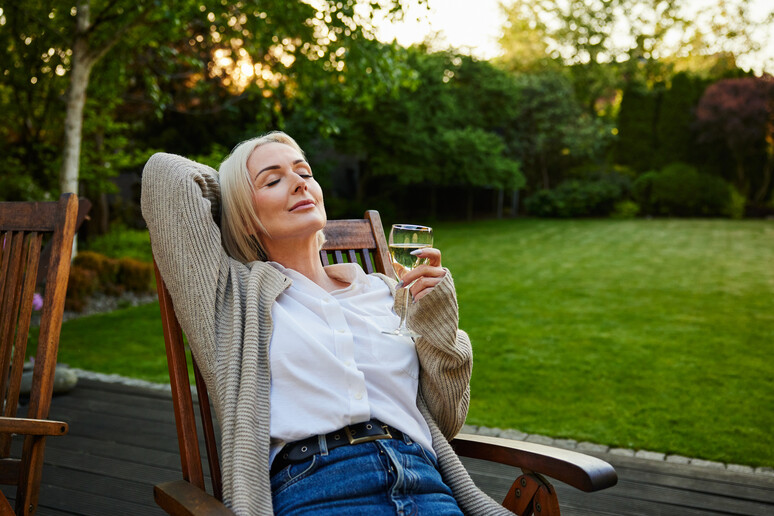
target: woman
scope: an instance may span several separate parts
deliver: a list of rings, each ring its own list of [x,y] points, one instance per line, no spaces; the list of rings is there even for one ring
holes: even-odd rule
[[[412,327],[423,335],[414,343],[409,339],[382,334],[380,329],[397,326],[395,281],[380,275],[366,276],[356,264],[322,267],[318,253],[326,220],[322,193],[299,146],[284,133],[272,133],[240,144],[221,166],[218,179],[211,169],[176,156],[160,154],[150,159],[143,174],[142,209],[150,231],[155,258],[174,302],[175,309],[209,389],[221,429],[223,501],[239,514],[461,514],[458,505],[468,514],[495,514],[504,510],[475,488],[446,441],[457,433],[466,417],[472,356],[468,336],[457,328],[457,307],[451,275],[441,267],[440,251],[427,249],[419,256],[429,261],[404,277],[416,302],[410,306]],[[222,230],[213,222],[220,217]]]

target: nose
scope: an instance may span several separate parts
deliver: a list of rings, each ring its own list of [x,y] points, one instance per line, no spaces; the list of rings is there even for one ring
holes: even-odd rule
[[[302,192],[308,190],[308,187],[306,182],[303,177],[297,176],[297,180],[294,186],[293,192],[296,193]]]

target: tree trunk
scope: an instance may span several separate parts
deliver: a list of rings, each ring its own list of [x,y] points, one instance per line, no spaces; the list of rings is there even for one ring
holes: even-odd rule
[[[78,194],[79,161],[81,149],[83,116],[90,73],[95,61],[89,54],[87,36],[89,25],[89,1],[82,0],[78,3],[76,23],[77,30],[72,52],[72,68],[70,74],[70,82],[66,97],[66,115],[64,131],[64,144],[62,160],[62,167],[60,171],[60,187],[61,193],[72,192]]]
[[[474,188],[468,188],[467,203],[467,220],[472,222],[473,218],[474,193]]]
[[[498,189],[497,192],[496,207],[497,219],[503,219],[504,199],[504,189]]]
[[[511,217],[517,217],[519,209],[519,190],[516,189],[512,190],[511,203]]]

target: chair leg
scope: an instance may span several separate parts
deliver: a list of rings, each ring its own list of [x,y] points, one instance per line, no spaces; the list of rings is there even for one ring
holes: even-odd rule
[[[555,490],[548,480],[536,473],[526,472],[517,478],[507,494],[502,504],[507,509],[520,516],[560,516],[560,510]]]
[[[37,509],[43,462],[45,442],[45,436],[27,436],[24,441],[23,446],[22,456],[27,458],[21,465],[21,469],[17,488],[16,513],[30,515],[35,513]]]

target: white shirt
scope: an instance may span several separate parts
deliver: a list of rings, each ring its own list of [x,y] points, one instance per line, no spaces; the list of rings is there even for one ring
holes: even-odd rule
[[[280,295],[272,307],[273,331],[270,347],[271,385],[271,460],[284,444],[316,435],[329,433],[345,426],[375,418],[404,432],[428,451],[433,453],[430,431],[416,404],[418,385],[419,362],[412,338],[383,334],[381,330],[398,328],[399,318],[393,310],[393,297],[387,285],[378,277],[366,275],[357,264],[339,264],[325,267],[330,276],[350,285],[329,293],[308,278],[275,262],[268,262],[292,280],[293,284]]]

